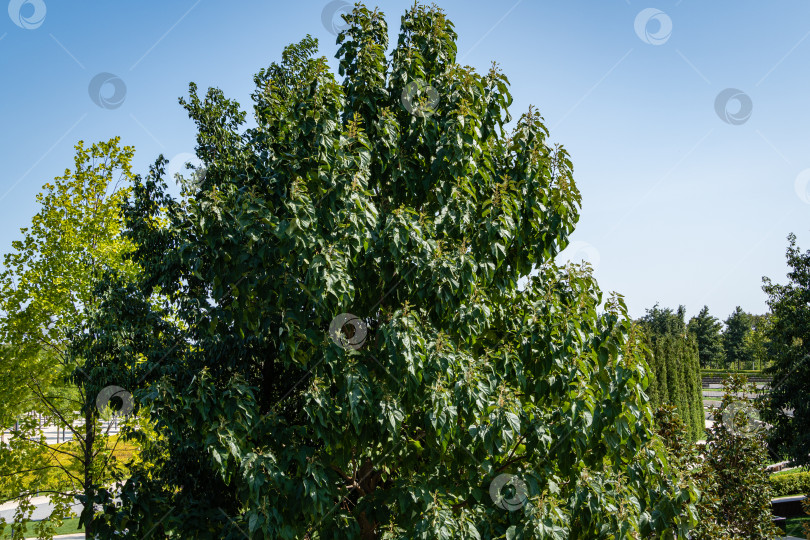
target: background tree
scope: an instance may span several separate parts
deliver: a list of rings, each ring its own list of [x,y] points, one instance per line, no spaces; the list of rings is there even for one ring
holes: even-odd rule
[[[64,175],[45,185],[37,198],[40,207],[29,228],[22,229],[23,239],[12,243],[13,251],[4,256],[4,270],[0,276],[0,342],[4,343],[3,354],[3,395],[12,397],[0,406],[2,426],[12,426],[22,413],[37,412],[43,415],[43,424],[57,427],[72,435],[73,441],[58,445],[47,445],[40,422],[22,422],[8,444],[0,444],[0,493],[18,502],[20,510],[15,519],[18,531],[30,515],[30,498],[36,493],[52,495],[57,507],[50,519],[58,523],[67,511],[67,504],[78,493],[91,493],[117,465],[111,457],[112,446],[100,427],[95,393],[88,394],[86,375],[76,376],[82,361],[70,353],[70,330],[82,323],[86,310],[95,303],[94,292],[96,282],[106,270],[115,270],[131,278],[137,273],[135,264],[124,259],[133,245],[121,235],[122,222],[120,204],[125,199],[132,179],[131,164],[134,148],[120,145],[117,138],[87,147],[81,142],[77,143],[73,170],[66,169]],[[90,504],[81,517],[86,521],[92,518],[94,508]],[[86,531],[92,534],[92,523],[86,522]]]
[[[719,320],[709,314],[708,306],[704,306],[697,316],[691,318],[688,324],[688,332],[695,337],[698,347],[701,368],[720,368],[724,363],[724,353],[722,337],[722,325]]]
[[[800,465],[810,466],[810,251],[802,253],[796,245],[796,237],[792,234],[788,236],[789,245],[785,254],[789,268],[787,283],[783,285],[774,283],[767,277],[763,278],[763,290],[769,295],[768,304],[772,313],[771,324],[766,335],[770,342],[773,364],[764,371],[773,377],[770,391],[759,405],[763,419],[773,426],[768,433],[769,442],[778,453],[788,457]]]
[[[691,440],[698,440],[703,437],[705,423],[702,400],[702,386],[697,342],[694,336],[686,332],[685,315],[685,306],[680,306],[676,312],[669,308],[659,308],[657,304],[638,320],[645,333],[651,357],[647,358],[651,371],[649,392],[652,407],[656,409],[665,404],[673,406],[682,419]]]
[[[747,354],[751,359],[753,369],[763,369],[771,363],[772,345],[768,336],[771,332],[772,320],[770,313],[761,315],[751,315],[751,329],[745,336],[744,341],[744,345],[747,350]]]
[[[638,320],[651,333],[657,335],[684,335],[686,332],[686,326],[684,321],[685,313],[685,306],[679,306],[678,310],[674,311],[670,308],[661,308],[657,303],[651,308],[646,310],[645,315]]]
[[[746,345],[746,337],[751,330],[752,323],[750,315],[737,306],[725,321],[726,328],[723,334],[723,343],[726,366],[738,370],[743,369],[751,363],[752,358],[750,349]]]
[[[693,486],[673,482],[660,440],[651,432],[640,337],[629,322],[621,297],[604,299],[590,273],[578,267],[556,268],[552,262],[578,221],[579,196],[566,150],[546,144],[547,129],[533,108],[506,133],[511,98],[506,78],[495,68],[483,76],[456,63],[456,33],[439,8],[416,5],[406,13],[391,59],[386,59],[388,29],[382,14],[359,5],[346,18],[350,27],[338,37],[341,83],[337,82],[310,37],[284,51],[281,62],[259,72],[253,97],[256,127],[241,131],[245,115],[217,89],[198,97],[195,85],[183,104],[198,127],[197,153],[207,170],[199,186],[188,185],[189,197],[176,202],[165,194],[162,159],[135,189],[125,217],[145,274],[136,298],[109,304],[87,346],[103,345],[103,327],[128,305],[150,307],[154,321],[174,321],[177,343],[143,342],[138,354],[119,356],[118,372],[144,382],[136,400],[153,416],[159,434],[146,450],[159,457],[152,466],[134,472],[116,501],[105,501],[105,528],[138,539],[148,532],[187,538],[476,538],[584,537],[683,534],[695,522]],[[145,314],[126,324],[133,336],[150,334]],[[534,271],[524,291],[516,285]]]

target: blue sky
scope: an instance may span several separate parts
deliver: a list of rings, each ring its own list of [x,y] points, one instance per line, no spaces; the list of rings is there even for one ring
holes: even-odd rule
[[[810,166],[810,4],[802,0],[783,0],[779,2],[670,0],[652,4],[636,0],[546,1],[439,0],[456,26],[460,61],[484,72],[495,59],[512,82],[514,117],[535,104],[544,116],[554,141],[564,144],[572,155],[577,183],[583,195],[582,217],[566,256],[591,259],[603,290],[624,293],[633,317],[658,302],[671,308],[684,303],[691,317],[705,304],[722,319],[738,305],[755,314],[766,311],[761,276],[784,282],[786,237],[792,230],[803,248],[810,248],[808,225]],[[191,80],[202,88],[217,86],[248,109],[253,73],[279,58],[282,48],[309,33],[319,39],[322,54],[333,59],[336,40],[322,20],[328,1],[312,0],[298,2],[187,0],[126,2],[45,0],[10,0],[8,10],[0,9],[0,194],[0,251],[7,251],[36,211],[35,196],[43,184],[72,165],[73,145],[121,136],[123,142],[136,147],[136,171],[144,173],[160,152],[178,164],[195,149],[194,126],[177,102]],[[371,1],[385,13],[395,43],[400,17],[412,1]],[[99,73],[111,73],[100,93],[119,106],[105,109],[90,99],[89,86]]]

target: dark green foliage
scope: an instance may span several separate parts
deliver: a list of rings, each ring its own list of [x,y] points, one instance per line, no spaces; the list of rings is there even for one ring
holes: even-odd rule
[[[657,303],[651,308],[646,310],[646,314],[638,320],[643,324],[648,333],[661,336],[668,335],[683,335],[687,329],[684,321],[685,313],[685,306],[679,306],[678,310],[674,311],[670,308],[660,308]]]
[[[677,336],[664,334],[664,335],[653,334],[654,354],[664,359],[667,364],[668,382],[666,402],[675,406],[677,410],[681,413],[684,419],[688,419],[683,407],[684,399],[684,393],[683,366],[681,362],[680,354],[679,340]]]
[[[796,238],[791,233],[786,255],[789,268],[787,285],[774,284],[765,277],[763,289],[769,296],[768,302],[772,315],[766,336],[770,342],[773,365],[764,371],[773,377],[771,390],[760,405],[763,419],[774,426],[769,432],[769,441],[777,453],[788,457],[801,465],[810,465],[810,251],[802,253],[796,245]]]
[[[649,350],[652,356],[647,358],[652,371],[648,388],[651,404],[655,409],[666,403],[674,407],[684,423],[691,441],[702,439],[705,425],[702,401],[702,387],[697,343],[693,335],[687,334],[684,320],[685,308],[681,305],[676,313],[667,308],[660,308],[656,305],[651,309],[647,310],[647,314],[638,321],[647,336]]]
[[[695,337],[699,351],[700,365],[703,368],[718,368],[722,366],[725,358],[721,331],[722,331],[722,325],[719,320],[709,314],[708,306],[704,306],[697,316],[691,318],[688,324],[688,332]]]
[[[146,180],[137,182],[125,213],[145,278],[138,291],[109,292],[104,311],[91,321],[90,336],[115,336],[99,348],[84,344],[100,370],[117,368],[153,418],[160,437],[144,442],[151,464],[135,471],[123,487],[120,503],[104,500],[106,531],[127,530],[128,537],[333,539],[570,538],[681,536],[694,524],[695,486],[675,479],[651,426],[651,411],[642,391],[645,377],[640,338],[627,318],[622,297],[604,298],[590,272],[580,267],[556,268],[552,263],[577,222],[580,198],[566,151],[546,144],[547,130],[534,108],[520,117],[509,134],[502,126],[510,120],[508,81],[495,67],[484,76],[455,63],[455,31],[440,9],[415,6],[406,13],[392,59],[386,59],[388,28],[382,15],[358,5],[347,18],[351,27],[338,38],[342,83],[337,82],[310,38],[286,49],[281,61],[256,75],[255,127],[239,133],[245,115],[217,89],[200,98],[195,88],[183,103],[198,127],[198,154],[207,169],[199,184],[187,186],[189,197],[178,202],[166,196],[161,159]],[[496,503],[505,493],[489,489],[501,474],[514,474],[526,487],[511,512]],[[329,333],[332,320],[348,312],[362,319],[343,340],[368,333],[355,349]],[[420,80],[435,87],[440,101],[425,109],[429,96]],[[139,350],[119,355],[118,341],[139,345]],[[136,316],[121,316],[120,330],[112,332],[119,311],[135,309]],[[524,291],[516,284],[535,270]],[[416,100],[403,106],[403,90]]]
[[[810,494],[810,472],[804,471],[787,474],[773,475],[769,478],[773,491],[774,497],[792,495]]]

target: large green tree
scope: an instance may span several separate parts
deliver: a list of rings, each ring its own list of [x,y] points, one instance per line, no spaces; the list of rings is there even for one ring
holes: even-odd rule
[[[243,129],[245,114],[216,88],[200,97],[194,84],[184,105],[199,128],[197,153],[206,168],[181,201],[166,196],[162,158],[143,182],[137,182],[125,215],[145,277],[137,294],[111,282],[107,297],[88,328],[91,368],[128,376],[141,405],[152,414],[159,436],[145,449],[156,461],[127,479],[118,501],[104,500],[108,531],[133,537],[234,538],[597,538],[684,534],[695,521],[696,490],[670,470],[661,441],[651,431],[651,412],[643,391],[647,378],[640,337],[627,319],[622,297],[605,298],[587,269],[552,265],[577,222],[580,197],[566,150],[548,145],[546,127],[535,108],[522,115],[508,132],[510,97],[507,78],[494,67],[484,75],[456,63],[456,33],[439,8],[416,5],[404,15],[397,45],[388,59],[388,28],[382,14],[359,5],[346,17],[349,27],[338,36],[341,83],[336,80],[310,37],[284,51],[281,61],[255,76],[255,127]],[[119,355],[120,344],[141,344],[137,354]],[[124,335],[108,341],[117,320]],[[158,322],[175,321],[174,329],[160,328]]]
[[[710,315],[708,306],[704,306],[698,314],[690,319],[687,328],[689,333],[694,336],[697,342],[701,368],[719,368],[723,366],[724,358],[724,353],[722,337],[722,323],[716,318]]]
[[[44,186],[37,198],[39,209],[28,228],[22,229],[23,238],[12,243],[12,251],[4,256],[4,269],[0,277],[0,336],[2,358],[0,416],[0,427],[17,426],[7,443],[0,443],[0,494],[17,502],[19,510],[14,518],[18,534],[30,515],[30,498],[38,493],[51,495],[56,507],[50,520],[58,523],[75,495],[88,496],[109,477],[109,471],[117,467],[108,437],[100,429],[97,392],[88,392],[89,377],[80,371],[83,360],[71,354],[71,330],[81,324],[88,309],[96,303],[95,284],[106,271],[113,271],[130,280],[137,274],[137,266],[125,257],[132,249],[132,243],[121,235],[123,223],[120,206],[125,199],[133,177],[131,166],[134,150],[115,139],[86,147],[81,141],[75,146],[74,167]],[[54,426],[71,435],[73,442],[49,446],[42,433],[43,425]],[[84,508],[83,517],[90,533],[93,508],[91,503]],[[19,415],[37,412],[37,422]]]
[[[791,233],[786,255],[789,268],[787,284],[774,283],[768,278],[763,278],[764,284],[763,289],[769,296],[768,302],[772,315],[767,334],[770,344],[773,363],[766,371],[772,378],[772,384],[760,407],[763,419],[773,426],[768,433],[769,441],[776,451],[805,466],[810,465],[810,251],[802,252],[796,244],[796,237]]]
[[[734,368],[738,370],[747,368],[752,362],[752,356],[751,351],[746,343],[746,339],[752,328],[752,320],[751,315],[743,311],[738,305],[725,321],[725,330],[723,334],[723,343],[726,366],[730,368]]]

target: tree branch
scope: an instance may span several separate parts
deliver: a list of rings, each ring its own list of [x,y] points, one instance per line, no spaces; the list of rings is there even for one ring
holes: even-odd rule
[[[67,455],[76,459],[79,460],[82,458],[73,454],[69,452],[51,446],[47,444],[34,439],[26,439],[29,441],[39,445],[44,446],[50,450],[56,452]]]
[[[78,432],[76,431],[71,423],[67,421],[53,404],[42,392],[38,382],[32,378],[33,382],[37,385],[37,390],[34,390],[40,398],[53,413],[63,422],[64,426],[68,427],[74,435],[82,448],[83,452],[87,452],[85,441],[80,437]]]
[[[334,465],[329,466],[335,471],[346,481],[348,485],[350,485],[352,489],[356,489],[365,497],[366,493],[363,489],[357,482],[355,479],[350,477],[338,467]]]

